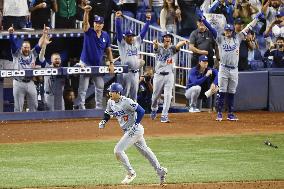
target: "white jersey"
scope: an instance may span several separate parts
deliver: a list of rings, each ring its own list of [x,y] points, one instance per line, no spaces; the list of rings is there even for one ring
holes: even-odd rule
[[[156,53],[155,60],[155,71],[156,73],[165,72],[173,72],[174,68],[174,55],[178,52],[175,46],[173,45],[166,49],[163,47],[159,46],[157,50],[154,50],[155,55]]]
[[[216,44],[217,42],[220,56],[220,63],[224,65],[235,67],[238,67],[239,57],[239,51],[240,43],[243,38],[243,34],[241,33],[237,34],[233,37],[228,38],[223,35],[218,33],[218,35],[216,39]]]
[[[113,100],[109,99],[107,103],[106,113],[107,113],[110,115],[112,115],[117,118],[121,128],[125,131],[132,127],[135,123],[137,116],[136,110],[138,106],[138,103],[135,102],[131,99],[124,96],[121,96],[121,97],[118,102],[116,102]]]
[[[123,40],[120,42],[118,40],[118,47],[122,65],[128,65],[129,69],[134,70],[136,70],[140,68],[140,63],[138,54],[139,54],[142,41],[141,36],[139,35],[135,37],[134,38],[134,43],[132,44],[131,45],[126,43],[125,39],[121,39]]]
[[[3,12],[3,16],[18,16],[16,17],[24,16],[28,16],[30,14],[29,11],[28,7],[27,0],[4,0]]]

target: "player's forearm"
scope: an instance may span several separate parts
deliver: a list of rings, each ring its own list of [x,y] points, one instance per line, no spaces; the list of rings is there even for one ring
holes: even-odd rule
[[[256,26],[256,25],[258,21],[258,19],[256,18],[246,26],[241,32],[242,33],[245,35],[247,35],[247,33],[250,29],[251,31],[253,27]]]
[[[45,57],[46,45],[43,45],[40,51],[39,56],[39,60],[40,62],[44,62],[45,58],[44,55]]]
[[[110,62],[113,63],[113,56],[112,52],[111,47],[108,47],[106,50],[107,57]]]
[[[176,45],[176,49],[179,50],[180,50],[181,47],[185,45],[186,45],[187,41],[182,41],[178,42],[178,44]]]
[[[89,12],[87,11],[84,12],[83,21],[83,28],[84,32],[88,31],[89,27],[90,29],[89,18]]]

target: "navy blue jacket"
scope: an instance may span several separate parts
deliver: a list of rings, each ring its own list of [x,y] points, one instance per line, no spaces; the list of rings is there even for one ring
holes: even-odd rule
[[[197,66],[195,67],[194,67],[189,71],[189,75],[188,77],[186,89],[188,89],[193,86],[199,85],[200,86],[206,82],[209,84],[210,84],[211,84],[212,80],[215,85],[218,85],[218,71],[216,69],[208,67],[203,73],[201,73],[197,70]],[[207,70],[212,70],[212,75],[211,75],[208,77],[206,76]],[[209,86],[211,85],[207,85]]]

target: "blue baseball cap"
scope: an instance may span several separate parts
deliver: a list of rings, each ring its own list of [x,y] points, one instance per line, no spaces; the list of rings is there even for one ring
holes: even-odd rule
[[[124,36],[136,36],[136,34],[132,31],[134,30],[130,29],[126,31],[125,30]]]
[[[199,56],[199,62],[203,61],[201,62],[207,62],[208,61],[208,57],[206,55],[203,55]]]
[[[281,17],[284,16],[284,10],[280,10],[278,11],[277,11],[276,15],[277,17]]]
[[[230,24],[226,24],[224,28],[224,30],[227,30],[234,31],[234,26]]]
[[[95,15],[94,18],[94,22],[100,23],[103,24],[104,22],[104,18],[97,15]]]
[[[237,18],[234,20],[234,24],[244,24],[244,22],[241,18]]]

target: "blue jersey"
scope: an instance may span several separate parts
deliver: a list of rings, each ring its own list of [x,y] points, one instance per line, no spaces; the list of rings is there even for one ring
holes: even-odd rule
[[[80,59],[83,62],[88,66],[100,66],[104,65],[103,60],[103,56],[106,49],[106,48],[110,47],[110,38],[106,31],[102,31],[100,38],[97,37],[97,35],[96,31],[92,28],[90,27],[84,34],[84,40],[83,47]]]
[[[212,82],[216,85],[218,85],[218,71],[216,69],[210,68],[209,67],[202,73],[199,72],[199,70],[197,70],[197,67],[193,67],[189,72],[189,74],[186,89],[191,88],[193,86],[199,85],[200,87],[203,83],[208,82],[210,82],[211,79],[209,78],[213,77],[214,81]],[[207,70],[212,70],[212,77],[211,75],[208,77],[206,76]]]

